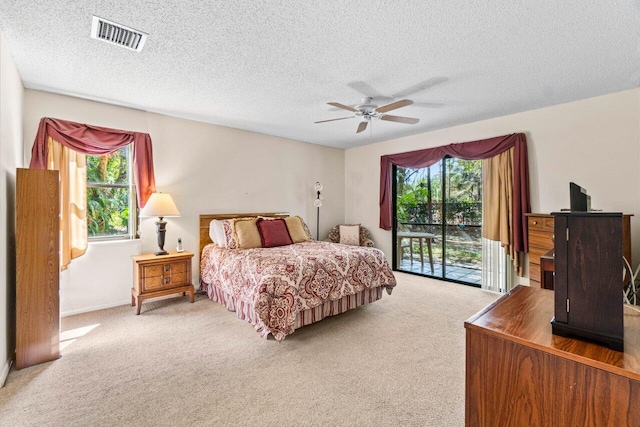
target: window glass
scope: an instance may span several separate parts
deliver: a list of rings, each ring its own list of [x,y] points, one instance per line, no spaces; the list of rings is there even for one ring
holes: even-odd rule
[[[137,210],[135,202],[135,188],[132,181],[132,173],[130,157],[130,145],[115,152],[99,156],[87,155],[87,210],[88,232],[89,238],[131,238],[135,236],[137,225]]]

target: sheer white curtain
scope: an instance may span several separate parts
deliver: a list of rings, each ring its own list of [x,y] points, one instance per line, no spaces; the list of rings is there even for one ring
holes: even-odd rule
[[[505,293],[511,290],[515,273],[513,269],[513,264],[511,261],[510,256],[506,254],[501,242],[487,239],[482,237],[482,289],[498,292]]]

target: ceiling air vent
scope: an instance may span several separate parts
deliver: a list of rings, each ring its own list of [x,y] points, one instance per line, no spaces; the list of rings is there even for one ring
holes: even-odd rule
[[[107,20],[93,15],[92,24],[91,37],[100,40],[136,51],[141,51],[147,38],[148,34]]]

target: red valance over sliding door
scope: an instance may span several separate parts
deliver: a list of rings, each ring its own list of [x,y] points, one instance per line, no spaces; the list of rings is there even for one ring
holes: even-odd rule
[[[514,245],[516,252],[527,252],[528,248],[527,235],[527,224],[525,220],[524,213],[530,212],[528,165],[526,138],[522,132],[488,139],[448,145],[410,152],[381,156],[380,193],[380,228],[390,231],[392,220],[392,206],[391,199],[393,175],[392,170],[392,165],[411,168],[424,168],[435,164],[447,155],[464,160],[478,160],[490,158],[514,147],[514,191],[512,202]]]

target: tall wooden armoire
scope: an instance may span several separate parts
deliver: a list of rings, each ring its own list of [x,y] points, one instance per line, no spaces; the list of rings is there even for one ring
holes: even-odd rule
[[[615,350],[623,351],[623,306],[622,213],[563,212],[554,214],[555,290],[555,316],[552,322],[552,332],[557,335],[578,337],[601,343]]]
[[[60,204],[58,171],[30,169],[17,169],[16,188],[16,368],[20,369],[59,358],[59,250]]]

